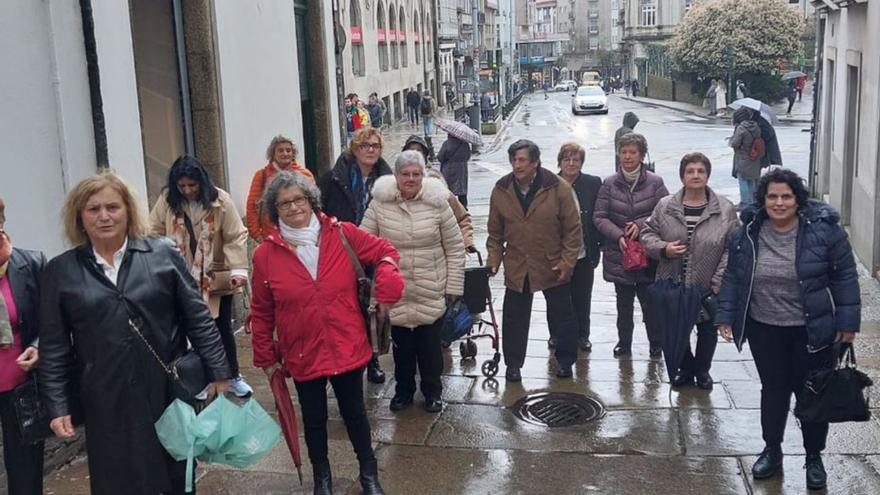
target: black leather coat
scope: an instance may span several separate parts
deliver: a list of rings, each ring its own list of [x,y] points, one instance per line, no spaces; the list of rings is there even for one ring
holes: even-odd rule
[[[593,216],[595,204],[598,196],[598,192],[602,184],[602,179],[592,175],[581,173],[572,185],[578,198],[581,220],[584,245],[587,255],[591,262],[591,266],[595,269],[600,263],[602,235],[596,227],[593,221]]]
[[[46,262],[45,255],[41,252],[13,248],[7,271],[7,276],[18,313],[18,327],[22,335],[23,348],[34,345],[40,328],[39,319],[40,277]]]
[[[187,337],[216,379],[228,379],[231,375],[219,333],[205,303],[176,248],[166,238],[129,239],[115,286],[97,264],[91,245],[70,250],[51,260],[44,271],[41,292],[40,388],[51,418],[73,413],[75,397],[79,394],[86,430],[88,459],[92,494],[154,494],[171,490],[170,479],[184,475],[181,463],[174,463],[158,441],[154,425],[172,399],[166,373],[128,325],[130,311],[140,320],[143,332],[153,348],[167,364],[184,351]]]

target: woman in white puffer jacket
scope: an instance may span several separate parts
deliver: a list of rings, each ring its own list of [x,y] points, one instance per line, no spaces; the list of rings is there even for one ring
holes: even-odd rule
[[[440,341],[440,331],[447,304],[451,303],[463,295],[465,250],[461,233],[448,202],[449,191],[440,179],[426,177],[424,156],[416,151],[403,151],[394,163],[394,176],[383,176],[377,179],[372,190],[372,199],[361,224],[361,228],[375,235],[388,239],[400,253],[400,269],[406,284],[403,297],[390,311],[395,365],[396,391],[390,405],[392,411],[402,410],[411,405],[416,388],[415,375],[417,366],[421,377],[421,391],[425,398],[424,409],[430,412],[442,411],[441,392],[442,355]]]

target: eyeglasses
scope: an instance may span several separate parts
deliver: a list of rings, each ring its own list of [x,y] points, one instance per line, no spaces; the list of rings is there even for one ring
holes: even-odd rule
[[[381,144],[379,143],[361,143],[358,147],[362,150],[380,150],[381,148]]]
[[[278,203],[276,203],[277,208],[282,211],[287,211],[291,209],[294,205],[298,207],[305,206],[308,202],[308,198],[304,196],[300,196],[290,200]]]

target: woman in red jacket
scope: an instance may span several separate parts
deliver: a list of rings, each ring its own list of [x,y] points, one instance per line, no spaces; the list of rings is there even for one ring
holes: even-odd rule
[[[280,367],[293,377],[300,402],[306,442],[314,473],[316,494],[333,493],[327,445],[327,408],[326,385],[330,381],[360,465],[360,482],[365,494],[383,494],[378,480],[377,463],[371,443],[371,434],[363,397],[363,371],[372,356],[364,319],[359,308],[355,270],[343,246],[341,235],[345,236],[361,263],[375,266],[376,298],[381,316],[402,296],[404,283],[397,267],[399,256],[392,243],[369,234],[346,222],[338,222],[320,212],[320,192],[311,181],[297,174],[282,171],[273,178],[264,195],[264,203],[275,227],[255,252],[253,260],[253,293],[250,318],[255,366],[260,367],[269,377]]]

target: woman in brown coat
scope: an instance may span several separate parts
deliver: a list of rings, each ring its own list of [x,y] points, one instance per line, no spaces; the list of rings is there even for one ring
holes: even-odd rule
[[[705,295],[718,294],[727,261],[727,248],[729,237],[739,224],[735,208],[729,200],[716,194],[707,184],[711,171],[711,161],[703,153],[689,153],[682,158],[679,171],[683,185],[682,189],[659,202],[641,232],[640,238],[651,258],[659,261],[655,280],[673,279],[689,286],[698,286]],[[703,309],[697,318],[697,341],[695,353],[691,352],[690,343],[673,381],[673,386],[693,385],[696,378],[697,387],[707,390],[712,388],[713,382],[709,372],[717,341],[713,315]]]

